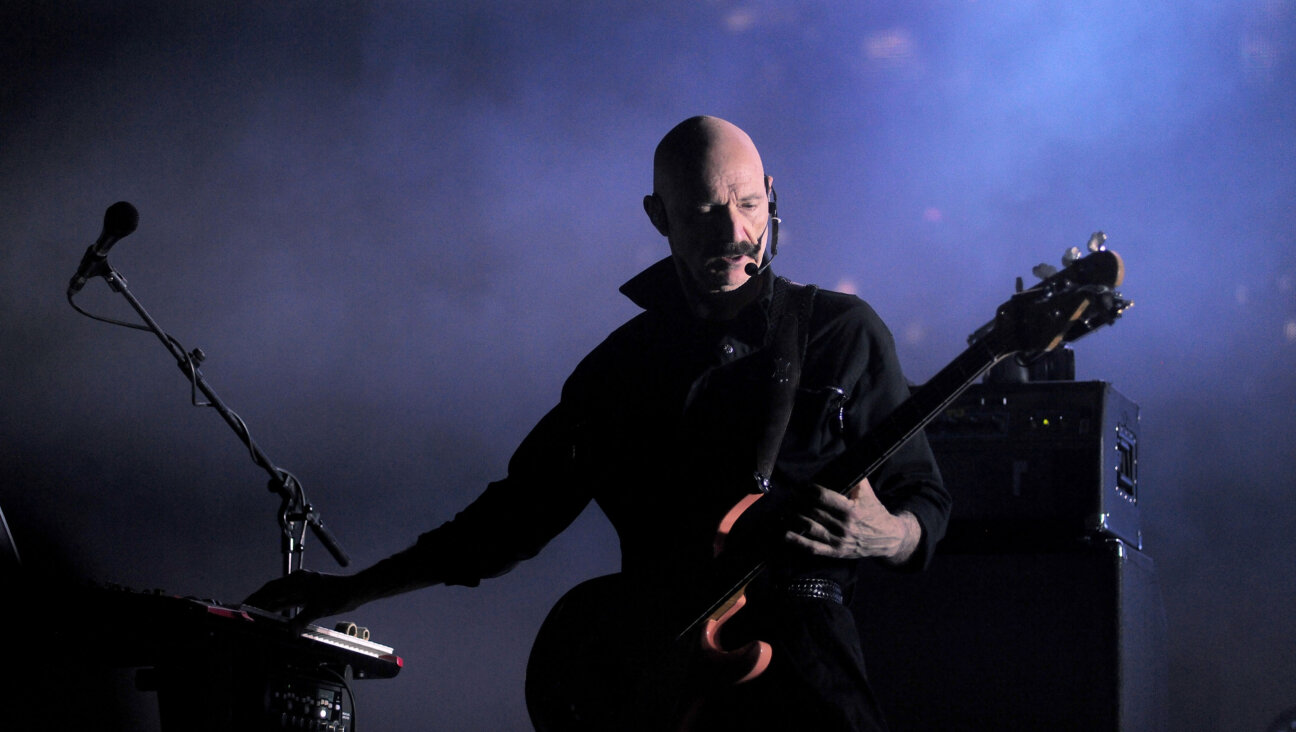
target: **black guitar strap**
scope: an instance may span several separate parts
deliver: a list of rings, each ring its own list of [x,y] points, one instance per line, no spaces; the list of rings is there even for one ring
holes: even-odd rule
[[[800,285],[778,276],[774,282],[771,306],[771,325],[766,338],[766,344],[771,356],[772,371],[768,384],[768,411],[766,423],[756,450],[756,465],[754,477],[760,492],[768,492],[775,462],[789,421],[801,375],[801,370],[809,335],[809,324],[817,287],[813,285]]]

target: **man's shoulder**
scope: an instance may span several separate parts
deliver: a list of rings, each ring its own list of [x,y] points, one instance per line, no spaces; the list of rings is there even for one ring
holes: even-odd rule
[[[663,328],[660,315],[651,311],[644,311],[635,315],[612,330],[585,358],[596,356],[605,358],[624,357],[652,347],[655,342],[663,338]]]
[[[648,357],[662,337],[661,329],[655,322],[656,318],[650,312],[641,312],[617,327],[587,354],[581,360],[568,378],[563,390],[565,398],[593,390],[601,390],[610,386],[621,386],[634,381],[636,370],[647,365]],[[616,384],[606,384],[610,380]]]
[[[870,331],[880,329],[885,330],[886,326],[872,306],[865,300],[854,294],[817,287],[812,314],[812,330],[817,331],[827,328],[836,329],[856,329]]]

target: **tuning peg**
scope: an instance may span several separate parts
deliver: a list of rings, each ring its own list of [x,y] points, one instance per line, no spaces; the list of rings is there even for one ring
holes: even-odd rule
[[[1082,253],[1079,247],[1075,247],[1073,246],[1065,251],[1062,257],[1062,264],[1064,268],[1072,265],[1076,261],[1082,258]]]
[[[1103,251],[1105,248],[1104,244],[1107,238],[1106,234],[1100,230],[1092,234],[1087,243],[1087,249],[1091,252]]]
[[[1035,266],[1032,270],[1033,275],[1042,280],[1054,275],[1058,270],[1054,267],[1044,263],[1042,263]]]

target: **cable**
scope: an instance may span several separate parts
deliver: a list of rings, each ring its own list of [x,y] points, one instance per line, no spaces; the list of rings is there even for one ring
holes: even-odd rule
[[[118,320],[93,314],[79,307],[74,300],[74,293],[68,291],[67,296],[69,304],[79,313],[92,319],[111,324],[139,330],[149,331],[150,330],[147,326]]]
[[[214,402],[201,400],[198,395],[199,365],[205,359],[205,355],[200,348],[186,350],[182,343],[172,335],[163,331],[162,336],[175,347],[178,352],[184,355],[184,360],[179,364],[191,385],[190,403],[195,407],[215,407]],[[248,449],[254,463],[260,467],[268,469],[275,469],[259,458],[257,452],[253,447],[252,437],[245,421],[235,411],[226,409],[235,427],[236,434]],[[151,331],[147,326],[96,315],[79,307],[74,300],[73,293],[69,292],[67,296],[70,305],[79,313],[94,320],[137,330]],[[288,475],[294,483],[300,486],[295,477],[280,470],[281,474]]]

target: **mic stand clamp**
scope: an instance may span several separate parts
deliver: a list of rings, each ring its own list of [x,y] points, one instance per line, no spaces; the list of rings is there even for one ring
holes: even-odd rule
[[[305,498],[299,482],[288,471],[279,471],[279,476],[268,481],[268,489],[281,497],[279,520],[281,531],[281,550],[283,555],[285,576],[302,567],[305,533],[308,526],[337,562],[344,567],[350,564],[350,559],[330,530],[323,523],[318,512]]]

